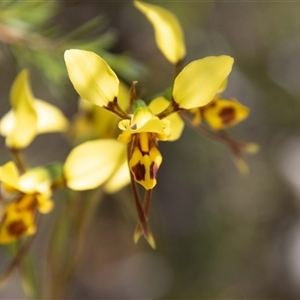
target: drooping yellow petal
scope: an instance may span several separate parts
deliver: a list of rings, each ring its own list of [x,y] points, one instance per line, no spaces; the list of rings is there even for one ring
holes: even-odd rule
[[[184,36],[182,29],[179,22],[177,18],[174,14],[167,10],[159,6],[151,4],[138,1],[134,1],[134,5],[143,13],[144,13],[149,20],[153,26],[155,31],[155,36],[157,45],[163,54],[171,63],[176,64],[182,60],[185,56],[186,51],[185,47]]]
[[[14,125],[11,131],[6,138],[6,143],[8,147],[15,148],[23,148],[28,146],[32,141],[36,135],[37,131],[37,114],[34,107],[33,103],[34,99],[29,83],[28,74],[27,70],[24,70],[19,73],[12,86],[10,94],[11,104],[15,120]]]
[[[35,98],[34,103],[34,107],[36,111],[37,115],[37,134],[47,133],[50,132],[65,131],[68,125],[68,121],[61,111],[56,107],[44,101]],[[0,122],[0,134],[4,136],[9,136],[14,129],[17,120],[13,110],[4,115]]]
[[[74,148],[68,156],[64,165],[64,172],[67,184],[68,187],[74,190],[86,190],[95,188],[106,182],[109,179],[124,160],[126,146],[112,139],[102,139],[100,140],[88,141]]]
[[[118,96],[119,81],[116,75],[104,60],[99,56],[93,52],[74,49],[66,51],[64,56],[69,76],[70,79],[75,89],[82,98],[92,103],[102,107],[106,107],[111,102]]]
[[[116,192],[117,192],[130,183],[130,175],[128,167],[128,163],[125,157],[124,156],[124,160],[112,176],[107,182],[104,186],[105,193],[112,194]]]
[[[179,74],[174,81],[173,96],[174,101],[176,102],[181,109],[190,109],[203,106],[210,102],[216,94],[232,69],[233,62],[233,58],[225,55],[220,56],[212,56],[194,61],[187,65]]]
[[[169,120],[170,122],[170,129],[171,133],[169,137],[168,136],[168,141],[174,141],[178,139],[180,137],[184,127],[184,123],[182,119],[180,117],[178,113],[175,113],[165,118],[165,120]],[[170,103],[169,101],[162,97],[159,97],[155,99],[150,102],[149,107],[154,114],[158,114],[162,111],[167,108]]]
[[[216,98],[206,106],[201,108],[203,117],[209,125],[213,128],[217,130],[223,129],[236,124],[240,122],[246,118],[249,114],[249,109],[234,99],[230,100],[218,98]]]
[[[157,182],[156,178],[158,170],[162,162],[162,157],[157,147],[156,142],[152,134],[146,133],[138,133],[135,137],[132,154],[129,161],[129,166],[132,173],[136,182],[140,184],[147,190],[153,189]]]

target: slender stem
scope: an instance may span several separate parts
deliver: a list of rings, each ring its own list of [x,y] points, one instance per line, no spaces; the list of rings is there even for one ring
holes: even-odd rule
[[[25,173],[27,168],[23,157],[20,150],[15,148],[8,148],[12,156],[13,160],[15,163],[20,173],[21,174]]]

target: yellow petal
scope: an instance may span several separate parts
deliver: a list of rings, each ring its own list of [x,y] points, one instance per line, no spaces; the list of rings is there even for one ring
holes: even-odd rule
[[[171,133],[169,137],[168,136],[168,141],[174,141],[178,139],[180,137],[184,127],[184,123],[178,113],[175,113],[165,118],[164,120],[169,120],[170,122],[170,129]],[[150,102],[149,107],[153,113],[157,115],[158,114],[162,111],[167,108],[170,103],[169,101],[162,97],[158,97]]]
[[[51,194],[51,180],[50,175],[45,167],[38,167],[30,170],[26,172],[19,177],[19,189],[24,193],[28,194],[32,193]]]
[[[134,1],[134,5],[147,17],[153,26],[155,31],[155,36],[157,45],[163,54],[171,63],[176,64],[184,58],[186,52],[185,48],[184,35],[182,29],[178,20],[174,14],[167,10],[163,8],[153,4],[145,3],[138,1]]]
[[[38,203],[38,209],[40,213],[46,214],[53,210],[54,205],[53,201],[48,197],[44,195],[38,194],[36,196]]]
[[[35,98],[34,103],[34,107],[36,111],[37,115],[37,134],[47,133],[49,132],[66,131],[68,125],[68,121],[61,111],[56,107],[44,101]],[[1,135],[6,136],[10,135],[13,130],[15,126],[16,121],[16,117],[13,110],[4,115],[0,122],[0,131]]]
[[[130,176],[127,159],[124,156],[124,161],[107,182],[104,187],[105,192],[109,194],[112,194],[117,192],[130,183]]]
[[[226,78],[221,85],[218,90],[217,93],[218,94],[222,93],[226,88],[228,83],[228,79]]]
[[[138,133],[136,137],[133,148],[133,151],[129,161],[129,166],[132,173],[134,177],[135,181],[142,185],[145,189],[149,190],[154,188],[157,182],[156,178],[158,170],[162,162],[162,156],[157,147],[156,143],[151,134],[145,133]]]
[[[118,96],[119,81],[116,75],[105,61],[95,53],[82,50],[72,49],[66,51],[64,56],[69,76],[72,83],[75,89],[82,98],[94,104],[105,107]]]
[[[17,190],[19,190],[18,180],[19,178],[19,173],[17,168],[14,162],[11,161],[0,167],[0,182],[5,185],[8,189]]]
[[[178,104],[181,109],[189,109],[203,106],[210,102],[216,94],[220,87],[231,71],[233,63],[233,58],[225,55],[220,56],[212,56],[194,61],[187,65],[179,74],[174,81],[173,96],[174,101]]]
[[[15,201],[9,204],[5,209],[3,217],[1,221],[0,232],[0,244],[5,244],[13,242],[17,239],[25,235],[33,235],[36,231],[36,227],[34,222],[35,208],[33,201],[32,203],[33,198],[29,196],[25,196],[25,197],[19,200],[20,201]]]
[[[13,111],[15,120],[14,125],[11,131],[7,136],[6,141],[7,145],[12,148],[23,148],[28,146],[32,141],[36,135],[37,129],[37,115],[34,106],[33,102],[34,98],[29,84],[28,74],[27,70],[24,70],[19,73],[12,86],[10,94],[11,104]]]
[[[126,146],[112,139],[101,139],[103,140],[88,141],[74,148],[70,153],[66,160],[64,167],[64,172],[68,187],[74,190],[84,190],[96,188],[107,181],[112,176],[116,170],[124,160]]]
[[[246,118],[249,114],[249,109],[241,104],[237,100],[231,99],[233,100],[229,100],[218,98],[216,98],[206,106],[202,108],[202,116],[211,127],[217,130],[223,129],[236,124],[240,122]]]
[[[68,121],[61,111],[61,110],[56,107],[53,105],[41,100],[37,99],[35,99],[34,104],[35,107],[37,112],[38,118],[37,129],[39,134],[51,132],[62,132],[67,130],[68,125]]]

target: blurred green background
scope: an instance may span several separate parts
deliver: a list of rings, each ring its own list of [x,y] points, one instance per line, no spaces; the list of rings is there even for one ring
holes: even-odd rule
[[[181,139],[176,142],[161,142],[159,146],[163,155],[163,162],[158,175],[158,184],[154,191],[150,217],[150,222],[157,244],[157,250],[153,251],[143,239],[136,245],[131,241],[136,222],[135,208],[129,187],[111,196],[106,196],[98,205],[94,220],[86,238],[85,248],[81,263],[74,279],[68,288],[67,299],[300,299],[300,17],[300,3],[293,1],[272,2],[268,1],[154,1],[177,14],[185,33],[187,50],[186,63],[203,56],[226,54],[234,57],[235,63],[224,96],[236,98],[251,109],[250,118],[228,131],[234,138],[259,144],[261,149],[258,154],[246,157],[250,168],[249,176],[241,176],[235,166],[229,151],[224,147],[197,134],[186,127]],[[171,83],[173,69],[156,47],[152,27],[142,14],[134,8],[130,1],[60,1],[56,17],[50,21],[52,25],[59,26],[65,34],[99,14],[105,16],[107,28],[113,28],[119,37],[110,51],[117,53],[127,53],[147,67],[147,72],[137,78],[139,91],[146,97],[158,93]],[[64,137],[58,134],[39,136],[25,152],[26,157],[31,165],[45,164],[54,160],[64,161],[71,148]],[[63,81],[68,93],[53,93],[34,67],[31,74],[32,88],[36,96],[60,107],[70,119],[76,111],[77,97],[68,80]],[[9,108],[9,89],[18,69],[14,59],[6,44],[1,43],[0,94],[0,118]],[[49,234],[66,193],[60,190],[54,197],[56,204],[55,211],[45,217],[32,252],[37,257],[44,282],[46,278],[45,255]],[[24,297],[17,273],[4,290],[0,291],[0,299],[20,299]],[[10,159],[1,137],[0,160],[1,165]],[[0,247],[0,267],[8,261]]]

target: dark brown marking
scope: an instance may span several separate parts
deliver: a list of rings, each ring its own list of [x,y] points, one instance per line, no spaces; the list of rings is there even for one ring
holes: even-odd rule
[[[222,109],[219,114],[220,118],[222,119],[222,123],[225,124],[229,124],[234,120],[236,116],[235,115],[235,111],[232,107],[228,107],[223,109]]]
[[[132,168],[132,172],[134,173],[135,177],[136,180],[139,181],[144,181],[145,179],[145,172],[146,174],[145,166],[139,162],[134,166]]]
[[[8,225],[7,230],[8,231],[10,235],[18,237],[19,236],[23,234],[27,229],[27,227],[22,220],[18,220],[13,222]]]
[[[154,162],[152,162],[150,166],[150,177],[151,179],[155,179],[156,178],[158,169],[158,165]]]

